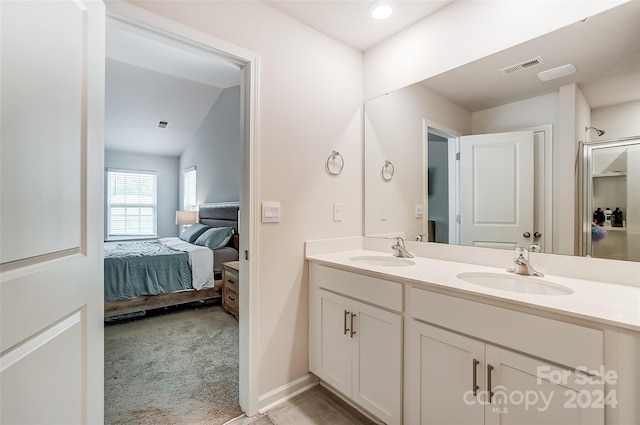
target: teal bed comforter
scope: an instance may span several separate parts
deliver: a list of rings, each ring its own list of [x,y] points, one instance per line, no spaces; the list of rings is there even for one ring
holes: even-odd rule
[[[189,289],[193,289],[192,284],[192,276],[188,253],[172,249],[157,240],[144,241],[104,242],[104,281],[105,301],[110,301],[147,295],[155,295]]]

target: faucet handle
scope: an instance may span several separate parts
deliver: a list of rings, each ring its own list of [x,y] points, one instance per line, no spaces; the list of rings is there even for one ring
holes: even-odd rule
[[[522,247],[516,247],[515,252],[515,258],[518,259],[528,259],[528,255],[529,251],[526,248]]]

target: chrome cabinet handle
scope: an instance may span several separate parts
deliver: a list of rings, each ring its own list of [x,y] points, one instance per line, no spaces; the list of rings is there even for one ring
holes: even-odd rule
[[[476,396],[477,394],[477,390],[481,388],[477,385],[477,367],[480,362],[476,359],[473,359],[473,384],[472,382],[473,395]]]
[[[525,238],[529,238],[531,237],[531,233],[527,231],[523,232],[523,237]]]
[[[494,367],[488,363],[487,368],[487,381],[488,379],[487,387],[487,391],[489,396],[488,400],[490,404],[492,400],[492,398],[494,394],[492,390],[492,372],[494,369]]]
[[[347,327],[347,317],[349,314],[350,313],[346,310],[344,310],[344,316],[343,329],[343,333],[345,336],[350,329],[348,328]]]
[[[354,330],[354,324],[353,322],[356,315],[355,313],[351,313],[351,321],[350,325],[351,325],[350,337],[353,338],[353,336],[357,333]]]
[[[534,238],[538,239],[542,237],[542,234],[539,232],[535,232],[534,234]]]

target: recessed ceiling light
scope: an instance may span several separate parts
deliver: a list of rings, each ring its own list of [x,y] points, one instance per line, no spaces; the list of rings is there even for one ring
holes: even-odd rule
[[[159,120],[161,121],[158,121],[157,127],[162,129],[166,128],[169,122],[167,121]]]
[[[559,78],[573,74],[576,72],[576,67],[572,64],[567,64],[561,66],[544,71],[538,73],[538,78],[542,81],[547,81]]]
[[[393,7],[391,4],[392,3],[376,1],[370,8],[370,13],[373,18],[377,20],[383,20],[389,18],[393,13]]]

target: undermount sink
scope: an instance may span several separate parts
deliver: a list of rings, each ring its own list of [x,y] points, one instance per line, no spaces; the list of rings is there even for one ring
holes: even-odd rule
[[[410,266],[415,264],[415,262],[409,259],[405,258],[390,256],[357,256],[350,258],[350,260],[359,263],[375,266],[390,266],[394,267],[403,266]]]
[[[573,290],[564,286],[549,282],[529,276],[513,275],[509,274],[487,273],[472,272],[458,274],[457,277],[465,282],[489,288],[507,291],[538,295],[568,295],[573,293]]]

